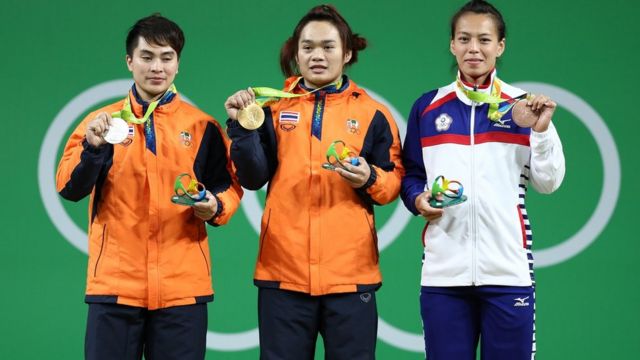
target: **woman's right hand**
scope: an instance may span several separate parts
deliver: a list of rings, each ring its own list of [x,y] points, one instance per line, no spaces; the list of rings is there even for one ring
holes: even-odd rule
[[[90,146],[97,148],[105,144],[104,136],[107,133],[112,119],[110,114],[106,112],[101,112],[96,115],[96,117],[88,123],[85,134],[85,137]]]
[[[430,205],[429,202],[432,198],[431,190],[429,190],[422,193],[416,197],[415,202],[416,209],[419,211],[421,215],[429,221],[435,220],[439,218],[444,214],[444,210],[440,208],[435,208]]]
[[[245,90],[241,90],[235,93],[228,98],[225,103],[225,108],[229,118],[233,120],[237,120],[238,111],[255,102],[255,95],[251,87],[250,87]]]

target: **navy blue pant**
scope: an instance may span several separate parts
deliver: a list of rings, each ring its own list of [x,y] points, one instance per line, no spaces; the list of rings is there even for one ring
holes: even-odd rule
[[[141,360],[143,352],[146,360],[167,360],[171,359],[182,360],[201,360],[205,358],[207,323],[207,303],[173,307],[150,311],[144,308],[113,304],[90,303],[89,307],[85,343],[85,359],[92,360]]]
[[[534,327],[535,305],[533,287],[473,286],[469,287],[422,287],[420,298],[427,360],[476,360],[476,347],[480,341],[482,360],[533,360],[535,355],[535,331]]]
[[[318,332],[322,335],[325,351],[325,359],[334,360],[363,360],[375,359],[375,351],[377,335],[377,310],[375,292],[333,294],[320,296],[310,296],[309,294],[269,288],[259,288],[258,304],[260,344],[260,360],[300,360],[313,359]]]

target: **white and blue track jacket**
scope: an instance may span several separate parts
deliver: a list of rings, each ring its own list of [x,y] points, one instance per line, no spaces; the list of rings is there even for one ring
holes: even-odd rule
[[[511,120],[511,111],[507,112],[498,123],[488,119],[488,104],[471,102],[454,83],[425,94],[415,102],[410,115],[404,147],[403,159],[407,175],[402,180],[402,199],[409,210],[418,216],[415,204],[416,197],[430,187],[437,176],[442,175],[448,179],[461,181],[468,199],[465,203],[446,208],[442,217],[427,224],[422,234],[424,249],[421,286],[459,286],[486,285],[529,286],[533,284],[532,234],[525,205],[526,190],[530,182],[540,193],[550,193],[556,190],[562,182],[565,171],[565,162],[561,142],[552,122],[546,132],[538,133],[528,128],[520,128]],[[522,95],[524,91],[502,82],[502,98],[513,98]],[[489,87],[477,90],[489,92],[495,77],[494,70]]]

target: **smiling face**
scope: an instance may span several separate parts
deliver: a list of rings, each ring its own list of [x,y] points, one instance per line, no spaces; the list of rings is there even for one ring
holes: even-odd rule
[[[176,51],[170,46],[162,46],[154,44],[150,44],[142,37],[140,37],[131,57],[127,55],[126,60],[128,68],[132,73],[137,92],[143,100],[148,101],[156,100],[166,92],[173,82],[178,71],[179,65],[179,60]]]
[[[482,84],[495,66],[497,58],[501,56],[505,48],[505,39],[499,39],[497,27],[492,16],[486,14],[466,13],[457,20],[453,39],[451,40],[450,49],[452,53],[455,57],[462,76],[465,81],[476,84]]]
[[[298,49],[296,57],[296,63],[307,87],[314,88],[318,88],[337,81],[341,77],[345,65],[351,58],[351,51],[344,52],[342,42],[337,28],[329,22],[325,21],[311,21],[301,31],[298,43]]]

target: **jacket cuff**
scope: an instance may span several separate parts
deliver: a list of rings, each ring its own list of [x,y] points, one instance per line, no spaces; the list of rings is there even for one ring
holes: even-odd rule
[[[413,193],[408,196],[408,202],[406,205],[409,211],[414,215],[420,215],[420,213],[417,209],[415,203],[415,201],[420,194],[422,194],[422,192],[415,192],[417,193]]]
[[[355,189],[361,198],[366,202],[370,204],[378,204],[366,190],[371,187],[377,180],[377,174],[374,167],[368,163],[370,170],[370,175],[367,181],[364,185],[359,188]]]
[[[113,154],[113,144],[108,143],[99,147],[95,147],[91,145],[84,139],[82,142],[83,150],[81,156],[82,161],[86,161],[94,165],[91,166],[100,166],[105,163],[111,154]]]
[[[228,134],[230,138],[238,138],[248,136],[255,132],[254,130],[248,130],[242,127],[237,120],[227,119],[226,123],[227,127],[227,134]]]
[[[544,152],[548,150],[548,149],[552,147],[551,134],[552,131],[551,126],[546,130],[542,132],[537,132],[532,129],[531,132],[531,143],[536,152]]]
[[[375,169],[375,167],[370,164],[366,164],[369,166],[370,171],[370,175],[366,183],[357,190],[360,190],[365,191],[374,184],[377,179],[377,173]]]
[[[207,223],[214,227],[221,226],[215,222],[217,219],[222,213],[224,209],[224,205],[220,199],[216,194],[212,194],[215,199],[217,203],[217,209],[215,213],[212,217],[211,219],[207,220]]]

